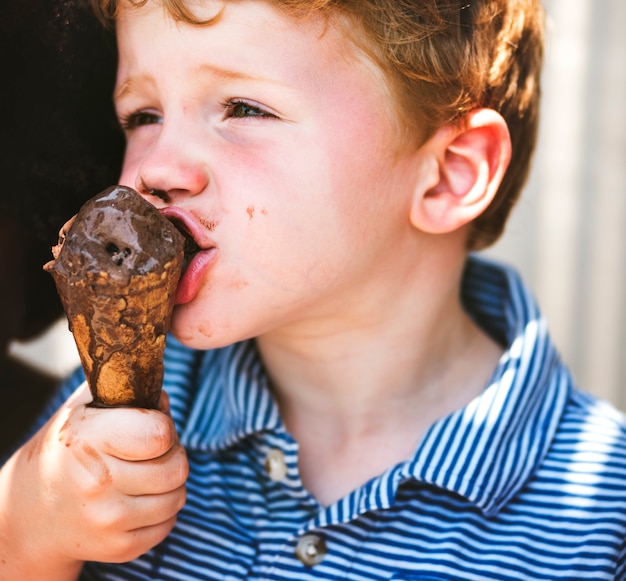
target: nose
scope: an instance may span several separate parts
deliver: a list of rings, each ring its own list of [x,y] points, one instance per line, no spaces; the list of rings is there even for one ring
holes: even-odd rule
[[[135,187],[140,194],[149,198],[151,202],[158,206],[181,203],[183,199],[195,196],[204,191],[209,184],[208,168],[201,155],[198,147],[191,145],[190,140],[185,138],[180,132],[176,133],[163,130],[145,150],[138,152],[135,162],[136,171],[135,178]]]

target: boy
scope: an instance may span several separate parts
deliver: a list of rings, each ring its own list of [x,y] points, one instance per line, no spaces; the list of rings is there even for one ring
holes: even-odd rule
[[[535,135],[541,41],[541,8],[531,0],[452,2],[383,0],[181,1],[102,2],[103,11],[116,17],[120,61],[114,101],[128,140],[121,182],[135,187],[189,232],[199,247],[181,281],[167,354],[163,411],[92,409],[80,374],[67,383],[62,398],[77,390],[0,472],[0,561],[3,579],[224,579],[477,580],[624,579],[626,526],[626,421],[617,411],[575,390],[531,298],[513,272],[467,255],[496,238],[525,175]]]

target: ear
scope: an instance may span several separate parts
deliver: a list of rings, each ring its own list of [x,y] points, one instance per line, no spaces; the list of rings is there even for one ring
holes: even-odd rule
[[[426,168],[429,175],[421,182],[425,186],[415,189],[410,218],[413,226],[425,232],[439,234],[455,231],[476,218],[489,206],[497,192],[511,157],[511,140],[506,122],[500,114],[490,109],[480,109],[471,113],[462,125],[448,125],[441,128],[420,148],[427,159]]]

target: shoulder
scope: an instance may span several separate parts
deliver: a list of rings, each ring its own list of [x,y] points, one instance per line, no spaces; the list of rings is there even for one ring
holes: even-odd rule
[[[549,453],[546,460],[554,469],[563,474],[567,474],[567,478],[570,483],[582,485],[592,485],[598,489],[620,491],[622,501],[626,509],[626,429],[626,416],[609,403],[595,396],[573,389],[563,414]],[[620,500],[616,495],[615,500]]]
[[[557,430],[551,438],[546,453],[532,476],[509,506],[510,514],[532,519],[547,531],[560,527],[576,537],[581,550],[589,550],[591,541],[599,551],[608,551],[612,559],[617,559],[626,535],[626,417],[610,404],[573,388],[559,420]]]
[[[578,428],[581,434],[601,440],[616,441],[626,446],[626,415],[610,403],[598,397],[577,389],[573,389],[563,417],[564,426],[574,429]]]

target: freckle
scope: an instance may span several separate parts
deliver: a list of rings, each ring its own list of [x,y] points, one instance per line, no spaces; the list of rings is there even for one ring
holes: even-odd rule
[[[262,208],[261,211],[262,214],[264,215],[268,215],[268,210],[266,208]]]
[[[239,290],[248,286],[249,282],[247,280],[241,279],[235,279],[232,284],[232,285],[235,289]]]
[[[210,231],[214,231],[216,228],[218,224],[218,222],[199,217],[198,219],[201,224]]]
[[[255,209],[253,205],[249,205],[246,210],[248,214],[250,219],[252,219],[255,211]]]
[[[207,326],[200,326],[198,330],[202,334],[207,337],[212,337],[213,333],[213,331],[211,327]]]

